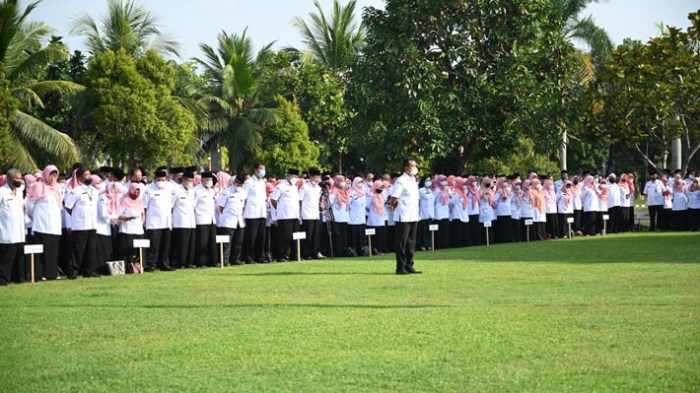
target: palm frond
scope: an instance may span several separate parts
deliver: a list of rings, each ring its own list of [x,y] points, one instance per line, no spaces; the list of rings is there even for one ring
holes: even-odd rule
[[[594,61],[599,64],[603,64],[609,60],[613,50],[613,44],[607,32],[602,28],[596,25],[591,16],[585,18],[575,20],[573,29],[569,33],[568,38],[578,41],[589,47]]]
[[[72,139],[67,135],[55,129],[38,119],[30,115],[19,110],[15,110],[12,120],[12,132],[13,138],[26,146],[31,146],[47,154],[53,158],[55,163],[62,165],[79,160],[79,153],[77,147]]]

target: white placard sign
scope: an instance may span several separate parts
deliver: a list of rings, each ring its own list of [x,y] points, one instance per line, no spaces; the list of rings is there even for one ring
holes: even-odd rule
[[[609,215],[605,214],[604,216],[603,214],[603,220],[607,220],[605,221],[609,220]]]
[[[370,228],[372,229],[366,229],[365,231],[365,235],[367,236],[371,236],[376,235],[376,229],[374,228]]]
[[[150,240],[148,239],[134,239],[133,242],[133,247],[136,248],[149,248],[150,246]]]
[[[430,225],[429,226],[429,231],[438,231],[438,224],[432,224]]]
[[[572,224],[570,223],[574,223],[574,218],[572,217],[568,217],[567,219],[567,223]]]
[[[229,243],[230,241],[230,237],[227,235],[217,235],[216,238],[216,242],[217,244],[222,243]]]
[[[492,227],[492,223],[491,221],[487,221],[483,223],[483,226],[486,228]]]
[[[24,248],[24,254],[41,254],[44,252],[43,248],[43,244],[37,244],[33,245],[25,245]]]
[[[527,219],[526,221],[525,219],[525,224],[526,226],[530,226],[533,225],[533,220],[531,219]]]
[[[638,213],[636,216],[636,218],[640,220],[644,218],[644,214],[642,213]]]
[[[306,239],[306,233],[304,232],[296,232],[294,233],[293,234],[293,240],[301,240]]]

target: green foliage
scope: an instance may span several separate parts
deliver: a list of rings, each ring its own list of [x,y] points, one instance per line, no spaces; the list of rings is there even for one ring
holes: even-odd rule
[[[206,392],[344,392],[351,393],[448,392],[695,392],[699,386],[700,262],[697,252],[697,233],[666,233],[621,235],[443,250],[416,253],[415,264],[426,273],[418,276],[394,276],[394,256],[241,266],[218,269],[190,269],[164,273],[18,285],[0,288],[0,339],[5,345],[0,354],[0,377],[5,391],[21,393],[94,391],[105,392],[201,391]]]
[[[193,137],[194,117],[169,95],[173,84],[174,71],[154,52],[149,52],[143,57],[136,61],[123,50],[115,52],[107,51],[97,54],[90,62],[85,78],[85,83],[95,94],[98,104],[90,114],[90,120],[104,147],[105,152],[113,162],[130,165],[141,163],[147,166],[154,166],[166,164],[183,164],[191,161],[192,157],[185,154],[185,149]]]
[[[0,174],[4,174],[6,169],[9,169],[11,164],[8,160],[8,155],[12,147],[12,135],[11,124],[13,117],[13,115],[18,106],[18,102],[11,94],[8,88],[8,84],[3,75],[0,71]]]
[[[312,166],[318,166],[319,149],[309,138],[309,133],[307,125],[302,118],[298,103],[287,101],[283,96],[277,96],[275,100],[279,113],[279,121],[274,125],[267,127],[263,133],[263,138],[260,149],[251,159],[249,163],[262,162],[266,164],[268,173],[282,176],[290,167],[303,171]]]
[[[523,175],[534,171],[540,174],[555,174],[559,173],[559,167],[558,163],[552,161],[544,154],[538,153],[536,145],[532,139],[526,138],[522,138],[512,150],[507,150],[496,156],[487,157],[476,160],[473,166],[470,166],[471,172],[475,173],[492,175],[503,174],[519,173]]]

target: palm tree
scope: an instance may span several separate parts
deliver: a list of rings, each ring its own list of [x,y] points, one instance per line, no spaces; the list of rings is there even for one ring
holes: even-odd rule
[[[194,58],[203,68],[212,86],[211,90],[202,94],[198,101],[207,104],[209,115],[207,130],[213,137],[207,142],[211,146],[224,142],[228,146],[229,164],[233,167],[239,167],[248,153],[253,153],[260,147],[264,127],[277,122],[277,109],[262,106],[266,90],[265,65],[272,53],[270,49],[272,43],[265,46],[254,56],[252,43],[245,30],[242,35],[228,34],[224,31],[218,35],[218,46],[216,50],[208,44],[202,43],[200,47],[204,54],[204,59]]]
[[[18,108],[13,111],[10,121],[12,146],[6,158],[6,165],[14,167],[26,172],[39,168],[37,156],[42,156],[59,165],[66,165],[79,159],[78,150],[73,140],[67,135],[58,131],[32,115],[33,109],[44,107],[42,96],[48,93],[54,93],[64,97],[83,90],[83,86],[67,81],[40,80],[48,64],[65,56],[67,52],[65,45],[55,42],[42,47],[41,42],[53,31],[49,26],[41,22],[25,22],[27,16],[35,9],[39,2],[30,3],[22,12],[17,0],[4,0],[0,5],[0,74],[4,76],[10,94],[17,100]]]
[[[358,24],[355,19],[356,0],[349,1],[346,6],[341,6],[338,0],[334,0],[333,12],[329,21],[326,16],[318,1],[313,2],[319,14],[310,13],[311,22],[309,24],[300,17],[293,18],[292,23],[299,30],[303,37],[303,41],[312,55],[315,62],[326,65],[335,75],[340,76],[346,71],[354,58],[364,45],[364,28],[362,23]],[[300,50],[291,48],[292,52]]]
[[[101,31],[96,22],[90,15],[85,14],[75,20],[71,33],[85,36],[87,45],[93,54],[109,50],[116,51],[123,48],[128,54],[136,57],[141,55],[149,49],[154,49],[161,55],[171,54],[179,56],[181,46],[178,42],[167,38],[159,29],[157,23],[157,16],[150,12],[144,5],[131,0],[108,0],[108,7],[107,14],[102,21]]]

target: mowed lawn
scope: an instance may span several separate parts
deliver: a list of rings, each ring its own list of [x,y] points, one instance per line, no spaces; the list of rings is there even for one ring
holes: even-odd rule
[[[587,238],[417,253],[417,266],[425,275],[394,276],[393,255],[382,257],[246,266],[22,285],[0,288],[0,390],[10,392],[135,392],[139,391],[256,392],[656,392],[700,392],[700,258],[697,234],[664,233]]]

